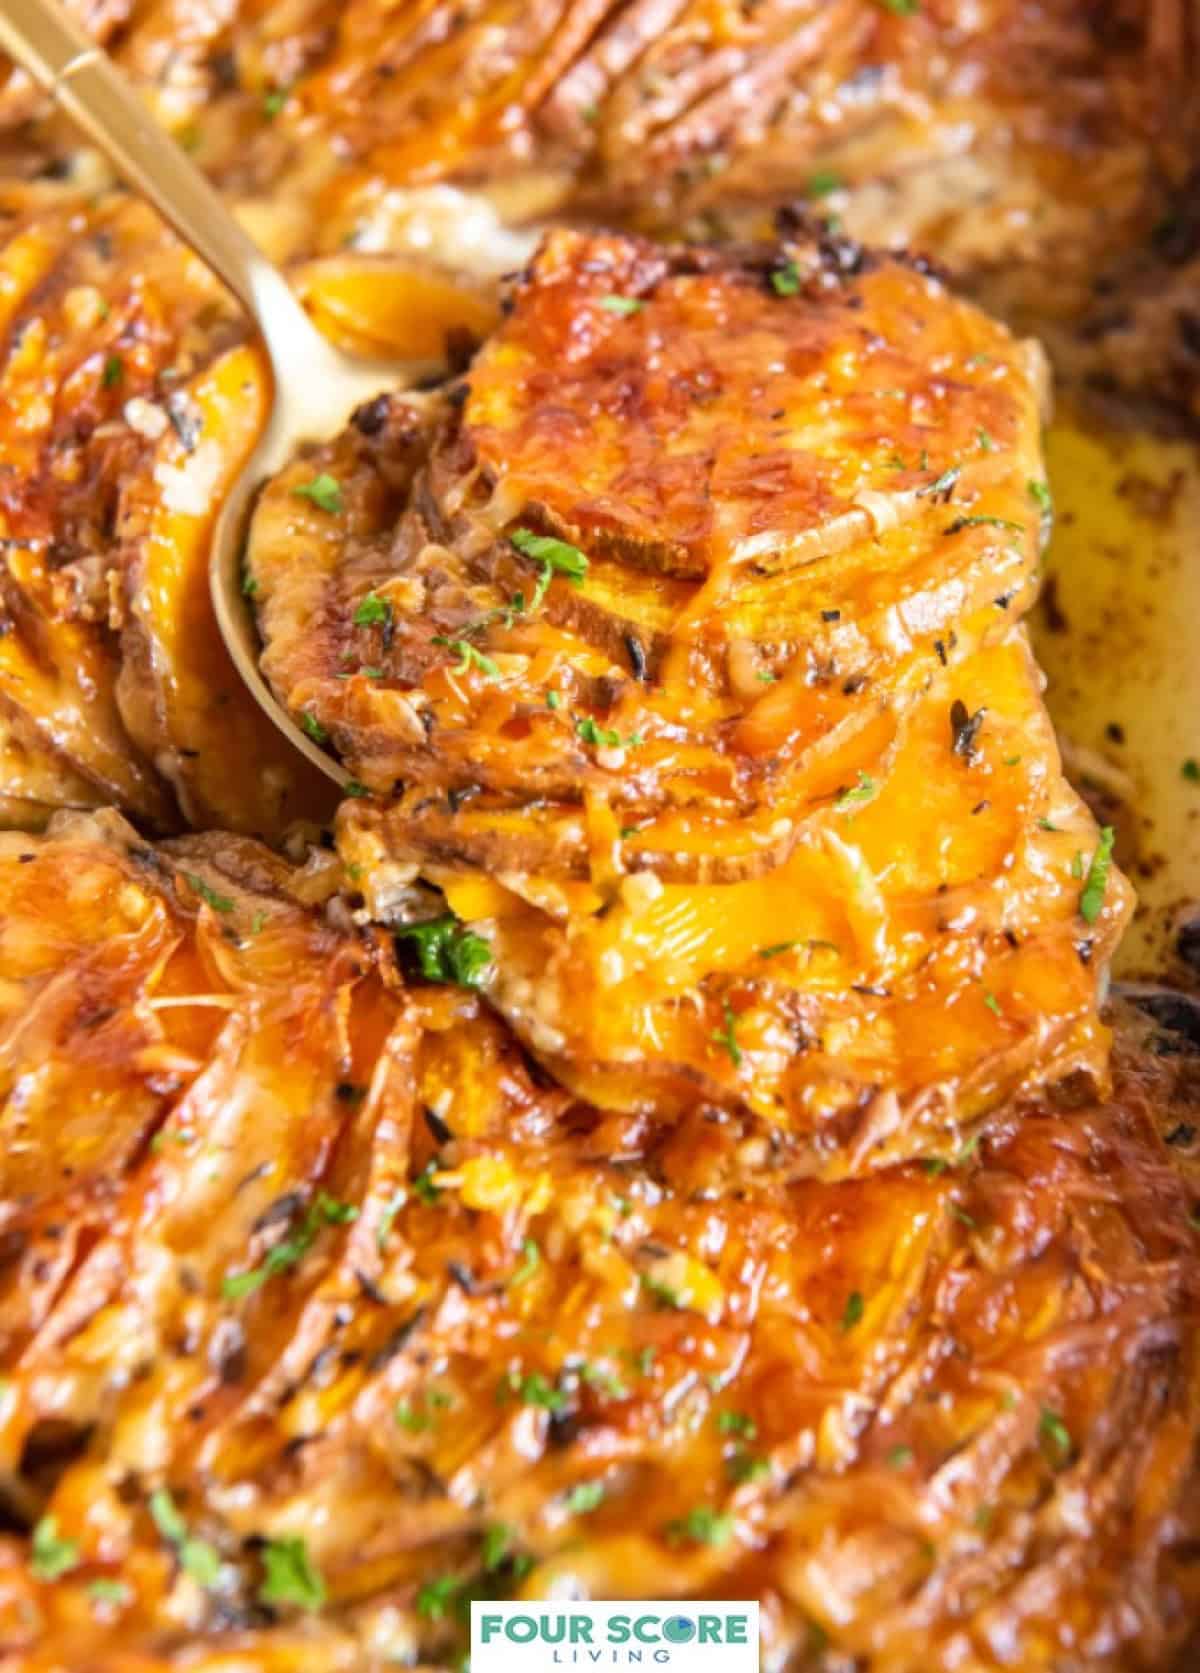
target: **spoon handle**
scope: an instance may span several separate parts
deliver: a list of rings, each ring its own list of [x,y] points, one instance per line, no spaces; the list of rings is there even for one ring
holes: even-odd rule
[[[123,75],[53,0],[2,0],[0,7],[0,46],[58,103],[129,185],[149,200],[175,231],[227,285],[257,323],[276,366],[321,339],[285,280],[248,237],[209,182],[146,109]]]

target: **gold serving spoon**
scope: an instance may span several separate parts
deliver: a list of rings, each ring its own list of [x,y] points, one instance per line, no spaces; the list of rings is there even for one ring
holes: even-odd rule
[[[237,297],[262,335],[273,375],[273,402],[265,431],[220,508],[210,558],[211,597],[219,629],[236,669],[257,701],[298,751],[341,786],[350,776],[295,725],[259,673],[257,634],[242,588],[241,559],[245,527],[254,493],[265,478],[282,467],[302,442],[324,439],[340,430],[355,407],[384,391],[408,384],[425,366],[350,358],[321,336],[283,276],[246,235],[216,191],[143,106],[136,93],[104,53],[50,0],[0,0],[0,46],[53,97],[131,187],[149,200],[182,239]]]

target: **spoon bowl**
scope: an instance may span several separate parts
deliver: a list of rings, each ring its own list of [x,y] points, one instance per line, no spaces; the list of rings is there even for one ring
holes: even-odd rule
[[[259,671],[257,631],[242,585],[242,552],[253,499],[262,482],[286,463],[303,443],[323,440],[340,430],[357,407],[384,391],[404,387],[432,368],[427,364],[358,359],[341,352],[318,331],[284,277],[249,238],[214,188],[153,118],[104,52],[51,0],[5,0],[0,9],[0,46],[55,100],[130,187],[148,199],[178,235],[236,296],[261,334],[270,363],[274,390],[268,424],[221,506],[215,528],[209,567],[211,598],[218,627],[235,668],[258,703],[299,752],[341,787],[350,775],[301,730],[271,692]]]

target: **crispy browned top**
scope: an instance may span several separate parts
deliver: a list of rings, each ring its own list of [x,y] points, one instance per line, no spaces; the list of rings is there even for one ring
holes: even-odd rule
[[[248,556],[265,638],[264,667],[289,705],[346,756],[362,797],[343,808],[339,841],[377,917],[405,909],[395,886],[420,867],[493,945],[489,992],[524,1038],[575,1090],[604,1105],[670,1115],[711,1097],[753,1108],[794,1148],[796,1166],[840,1174],[963,1139],[959,1130],[1024,1077],[1103,1069],[1095,986],[1129,903],[1115,872],[1082,908],[1099,841],[1090,817],[1064,784],[1018,617],[1030,602],[1046,498],[1038,448],[1039,366],[1035,355],[917,266],[825,242],[722,255],[561,233],[549,240],[458,394],[424,409],[379,404],[337,443],[298,462],[265,495]],[[323,477],[336,484],[336,505],[306,498]]]
[[[1162,1666],[1197,1606],[1187,1545],[1195,1510],[1197,1241],[1171,1143],[1190,1112],[1184,1063],[1131,1044],[1110,1106],[1030,1107],[956,1158],[835,1186],[762,1177],[726,1188],[745,1165],[735,1124],[691,1118],[672,1129],[585,1107],[532,1073],[505,1030],[461,987],[398,993],[388,947],[340,932],[319,912],[338,879],[328,855],[299,872],[244,839],[197,837],[151,850],[116,820],[61,823],[45,838],[0,835],[0,1108],[5,1126],[0,1436],[7,1493],[38,1532],[0,1540],[0,1637],[21,1673],[68,1666],[101,1673],[180,1667],[328,1670],[453,1665],[470,1595],[719,1595],[762,1600],[767,1653],[789,1667],[835,1668],[848,1655],[883,1673],[911,1673],[938,1661],[973,1669]]]

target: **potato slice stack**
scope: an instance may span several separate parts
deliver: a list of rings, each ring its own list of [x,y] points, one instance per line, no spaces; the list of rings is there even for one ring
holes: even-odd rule
[[[1102,1078],[1107,1040],[1095,1004],[1130,899],[1089,814],[1065,783],[1019,617],[1032,601],[1046,500],[1038,442],[1042,387],[1038,353],[953,296],[925,266],[830,239],[737,251],[666,251],[632,239],[551,235],[463,383],[425,403],[377,402],[337,441],[295,463],[266,493],[247,556],[265,641],[264,670],[312,735],[332,740],[355,777],[338,840],[374,918],[401,921],[420,872],[491,947],[488,995],[559,1080],[600,1106],[669,1118],[707,1102],[750,1113],[797,1169],[833,1176],[961,1145],[972,1122],[1014,1089],[1082,1070]]]

